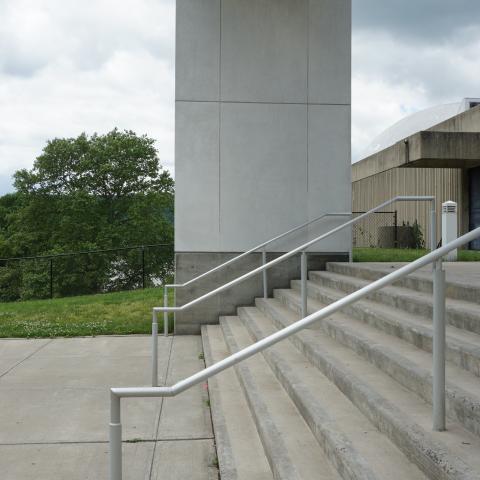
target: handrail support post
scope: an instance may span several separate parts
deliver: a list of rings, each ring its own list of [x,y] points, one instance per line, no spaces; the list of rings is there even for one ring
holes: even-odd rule
[[[266,300],[268,297],[268,282],[267,269],[264,269],[262,273],[263,281],[263,295]],[[265,247],[262,251],[262,264],[264,267],[267,262],[267,252]]]
[[[157,313],[154,309],[152,316],[152,386],[157,388],[158,384],[158,318]]]
[[[445,412],[445,346],[446,342],[445,321],[445,311],[446,301],[445,294],[446,290],[445,271],[442,264],[442,259],[433,263],[434,267],[433,274],[433,326],[434,330],[433,345],[433,390],[432,394],[433,412],[433,431],[443,431],[446,429]]]
[[[110,394],[111,399],[109,432],[110,450],[110,469],[109,476],[110,480],[122,480],[122,436],[121,413],[121,398],[112,392]]]
[[[304,250],[301,254],[301,315],[304,319],[307,315],[307,278],[308,274],[307,269],[308,268],[307,263],[307,254]]]
[[[169,332],[168,317],[168,312],[165,311],[163,316],[164,328],[164,336],[167,337]],[[168,308],[168,289],[167,285],[165,285],[164,290],[164,306]]]

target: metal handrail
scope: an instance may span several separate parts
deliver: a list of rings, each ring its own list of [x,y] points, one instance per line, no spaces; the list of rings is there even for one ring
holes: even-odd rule
[[[264,276],[264,297],[266,297],[266,286],[265,288],[266,271],[274,266],[301,252],[301,276],[302,316],[306,316],[307,302],[306,286],[307,268],[307,255],[306,250],[316,243],[360,221],[364,218],[396,202],[415,201],[424,201],[431,202],[431,250],[436,249],[436,212],[435,197],[431,196],[397,196],[385,202],[357,217],[348,221],[343,224],[272,260],[263,264],[247,273],[242,275],[231,281],[181,306],[168,307],[168,298],[164,296],[164,307],[154,307],[152,317],[152,386],[158,386],[158,346],[157,342],[158,332],[158,312],[164,312],[164,334],[168,336],[168,312],[180,312],[188,309],[195,305],[204,301],[262,272]]]
[[[321,220],[326,217],[337,216],[350,216],[351,213],[344,212],[338,213],[326,213],[314,219],[297,226],[260,244],[255,246],[233,258],[190,280],[181,284],[171,284],[163,286],[166,288],[180,288],[185,287],[217,271],[225,267],[250,254],[255,252],[284,237],[316,222]]]
[[[358,222],[367,216],[393,203],[400,201],[431,201],[434,205],[435,197],[431,196],[399,196],[390,200],[339,226],[280,256],[223,285],[179,307],[177,306],[173,307],[165,306],[152,308],[154,312],[177,312],[186,310],[199,303],[250,278],[255,275],[268,269],[299,253],[303,252],[316,243]],[[435,239],[432,244],[434,246]]]
[[[110,480],[121,480],[122,476],[121,403],[121,398],[144,397],[173,397],[252,356],[304,329],[310,325],[333,314],[339,310],[360,300],[372,293],[399,280],[421,268],[429,264],[433,264],[433,285],[434,299],[433,318],[434,330],[433,353],[433,429],[440,431],[445,430],[445,272],[442,265],[442,258],[451,251],[456,249],[480,237],[480,227],[439,248],[358,290],[245,348],[171,386],[159,387],[111,388],[110,449]]]
[[[261,243],[219,265],[181,284],[164,284],[164,305],[168,305],[168,289],[184,288],[232,264],[248,255],[263,249],[262,254],[262,263],[266,265],[266,246],[323,219],[329,217],[351,216],[351,213],[343,212],[331,212],[326,213],[273,237],[268,240]],[[164,332],[166,336],[168,333],[168,323],[167,312],[165,312],[164,321]],[[264,275],[263,282],[264,296],[267,297],[267,279]]]

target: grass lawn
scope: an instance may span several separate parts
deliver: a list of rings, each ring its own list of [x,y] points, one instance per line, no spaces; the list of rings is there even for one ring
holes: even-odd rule
[[[4,303],[0,303],[0,337],[44,338],[120,334],[146,334],[151,333],[151,309],[155,306],[163,306],[163,288],[151,288],[151,289],[55,299]],[[159,315],[159,331],[163,331],[163,315]],[[173,292],[170,288],[170,293],[173,300]]]
[[[415,260],[428,253],[428,250],[402,249],[363,248],[353,248],[353,262],[409,262]],[[458,261],[480,261],[480,251],[464,250],[459,250],[458,255]]]

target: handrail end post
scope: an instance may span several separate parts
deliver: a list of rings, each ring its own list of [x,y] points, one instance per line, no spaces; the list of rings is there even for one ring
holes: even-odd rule
[[[433,431],[443,431],[446,429],[445,384],[445,346],[446,342],[445,319],[445,312],[446,300],[445,296],[446,288],[446,277],[441,258],[438,262],[434,262],[435,266],[433,273],[433,326],[434,330],[433,347],[433,390],[432,394],[433,414]]]
[[[110,465],[109,480],[122,480],[122,436],[121,413],[121,406],[120,397],[111,391],[110,394],[111,402],[110,413],[109,436],[109,442],[110,446],[109,450],[110,460]]]

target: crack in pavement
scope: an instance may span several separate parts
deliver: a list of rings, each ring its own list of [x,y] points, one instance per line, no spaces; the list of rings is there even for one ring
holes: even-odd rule
[[[0,374],[0,379],[2,378],[9,373],[18,366],[20,365],[24,362],[29,359],[41,350],[54,341],[54,339],[51,339],[42,345],[29,355],[23,359],[18,362],[6,371],[4,373]]]

